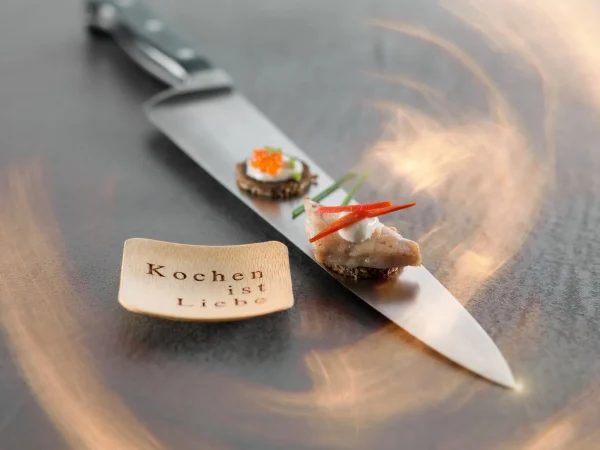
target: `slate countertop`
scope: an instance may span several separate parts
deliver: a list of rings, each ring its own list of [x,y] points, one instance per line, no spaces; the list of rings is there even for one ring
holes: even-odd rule
[[[85,31],[82,6],[70,1],[6,0],[1,8],[0,49],[2,72],[0,91],[0,326],[0,447],[10,449],[112,448],[235,449],[593,449],[598,444],[600,327],[599,287],[600,159],[597,119],[600,98],[591,82],[600,70],[594,51],[597,17],[582,6],[530,4],[458,1],[441,5],[434,1],[358,0],[152,1],[153,5],[234,78],[237,87],[328,172],[338,177],[358,163],[375,166],[387,183],[366,188],[358,198],[416,198],[422,208],[397,223],[405,235],[421,241],[426,265],[458,297],[500,346],[522,387],[514,393],[486,382],[440,358],[345,291],[298,250],[289,247],[296,304],[290,311],[236,323],[210,324],[178,323],[131,314],[116,303],[124,240],[139,237],[192,244],[225,245],[285,239],[246,209],[147,122],[140,109],[142,102],[163,88],[134,66],[110,40],[93,38]]]

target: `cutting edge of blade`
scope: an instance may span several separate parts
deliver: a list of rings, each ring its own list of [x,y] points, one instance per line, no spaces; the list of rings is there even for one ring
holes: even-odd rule
[[[420,266],[416,269],[426,271],[429,276],[435,280],[454,301],[464,314],[470,318],[471,325],[477,328],[481,336],[494,354],[493,356],[496,363],[497,374],[492,373],[492,371],[484,370],[465,360],[458,358],[447,351],[419,336],[419,333],[412,331],[409,326],[405,326],[396,322],[393,317],[381,309],[371,302],[361,297],[359,293],[353,291],[349,286],[342,282],[339,283],[348,290],[399,327],[437,353],[446,359],[486,380],[491,381],[503,387],[514,390],[517,384],[512,370],[510,366],[495,342],[481,325],[472,315],[433,275],[425,266]],[[329,271],[325,266],[315,261],[322,269],[339,282],[334,274]]]

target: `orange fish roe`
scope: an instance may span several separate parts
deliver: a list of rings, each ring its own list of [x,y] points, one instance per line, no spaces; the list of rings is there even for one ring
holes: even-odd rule
[[[281,152],[262,148],[260,149],[255,149],[250,162],[251,166],[259,170],[264,173],[271,175],[277,175],[283,167],[283,156]]]

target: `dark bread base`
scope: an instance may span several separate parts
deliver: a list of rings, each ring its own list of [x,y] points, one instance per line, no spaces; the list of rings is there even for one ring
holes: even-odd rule
[[[399,267],[385,269],[381,269],[364,267],[350,268],[339,265],[329,265],[325,264],[325,266],[334,272],[346,277],[352,278],[353,280],[363,279],[386,280],[399,271]]]
[[[246,173],[246,162],[241,162],[236,165],[236,181],[239,188],[244,191],[252,195],[259,197],[265,197],[275,199],[282,199],[302,196],[306,193],[311,185],[316,182],[316,175],[311,174],[310,170],[307,164],[303,162],[303,173],[300,181],[290,180],[278,182],[265,182],[256,180],[250,177]]]

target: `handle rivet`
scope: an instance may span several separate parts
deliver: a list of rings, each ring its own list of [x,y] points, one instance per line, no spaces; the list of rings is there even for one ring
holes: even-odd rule
[[[192,59],[195,55],[195,53],[193,49],[187,48],[182,48],[177,51],[177,57],[181,59],[186,60]]]
[[[161,31],[164,27],[163,23],[160,21],[155,19],[151,19],[145,22],[145,30],[151,33],[155,33]]]

